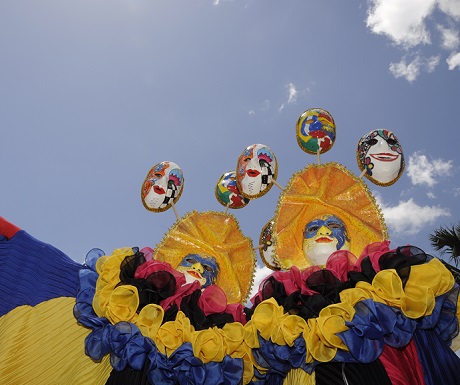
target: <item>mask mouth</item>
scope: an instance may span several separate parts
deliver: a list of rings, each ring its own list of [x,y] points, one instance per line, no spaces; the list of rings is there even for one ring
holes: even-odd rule
[[[328,243],[333,242],[333,239],[332,239],[328,237],[321,237],[315,240],[316,243]]]
[[[153,187],[155,193],[160,194],[165,194],[165,190],[162,187],[155,185],[154,188]]]
[[[259,171],[252,169],[248,169],[247,172],[248,176],[251,177],[255,177],[259,175],[260,173]]]
[[[198,279],[202,279],[203,278],[200,274],[193,270],[187,270],[187,273],[193,277]]]
[[[372,158],[382,162],[390,162],[394,161],[399,158],[399,155],[397,155],[389,153],[379,153],[377,154],[370,154],[370,155]]]

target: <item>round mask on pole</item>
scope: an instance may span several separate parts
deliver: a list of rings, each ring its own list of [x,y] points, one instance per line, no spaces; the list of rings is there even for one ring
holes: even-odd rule
[[[180,167],[175,163],[168,161],[164,161],[157,164],[150,169],[142,185],[141,192],[141,199],[144,206],[147,210],[154,212],[162,212],[167,210],[177,202],[182,192],[184,181],[183,173]]]
[[[403,151],[399,141],[395,135],[390,131],[383,129],[376,129],[363,136],[358,142],[357,151],[357,159],[359,168],[370,181],[381,186],[389,186],[393,184],[399,179],[403,172],[405,165]]]

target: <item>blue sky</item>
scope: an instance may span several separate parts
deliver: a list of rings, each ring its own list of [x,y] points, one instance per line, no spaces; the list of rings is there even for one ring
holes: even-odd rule
[[[192,210],[225,210],[214,197],[214,188],[221,174],[235,169],[238,156],[249,145],[260,142],[270,147],[277,156],[279,167],[278,183],[285,186],[291,175],[317,159],[298,148],[295,136],[295,121],[308,108],[321,107],[333,114],[337,127],[337,139],[332,149],[321,157],[322,162],[337,161],[359,175],[355,150],[360,136],[380,127],[395,132],[402,145],[406,160],[406,173],[391,187],[379,187],[367,182],[383,209],[393,246],[413,244],[434,255],[428,236],[437,227],[460,221],[459,151],[460,91],[460,2],[451,0],[310,1],[302,0],[216,0],[184,1],[121,0],[29,1],[3,0],[0,4],[0,163],[2,167],[0,214],[38,238],[56,246],[81,263],[88,250],[96,246],[108,252],[123,246],[155,246],[175,220],[174,212],[151,213],[141,205],[140,187],[151,166],[168,159],[182,166],[185,179],[183,194],[176,206],[180,216]],[[257,244],[261,228],[273,216],[280,190],[274,186],[268,194],[233,212],[243,232]]]

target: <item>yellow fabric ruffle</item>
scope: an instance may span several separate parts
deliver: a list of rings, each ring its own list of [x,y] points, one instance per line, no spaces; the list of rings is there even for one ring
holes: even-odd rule
[[[147,305],[137,316],[136,312],[139,301],[136,288],[129,285],[115,287],[119,282],[120,264],[125,257],[132,254],[132,249],[118,249],[109,257],[103,257],[98,261],[97,268],[100,275],[96,287],[96,293],[93,302],[99,316],[106,316],[112,323],[127,321],[136,324],[144,335],[153,339],[161,353],[170,355],[184,343],[188,342],[192,344],[194,355],[206,363],[211,361],[220,362],[226,354],[236,358],[242,358],[244,362],[244,383],[248,383],[254,375],[254,366],[263,374],[267,369],[256,364],[251,349],[259,348],[258,335],[277,344],[291,346],[300,335],[305,339],[307,350],[306,362],[310,363],[314,361],[327,362],[334,358],[338,350],[349,350],[337,334],[347,330],[345,322],[352,320],[355,313],[354,306],[361,300],[369,299],[398,308],[408,317],[414,319],[428,315],[433,311],[436,297],[445,293],[453,287],[454,280],[451,274],[440,261],[434,259],[425,264],[412,266],[410,275],[404,288],[400,278],[394,269],[383,270],[376,274],[372,283],[360,282],[354,288],[345,290],[340,293],[341,302],[323,308],[318,317],[307,321],[295,315],[285,314],[284,309],[272,298],[263,301],[256,308],[251,320],[244,326],[239,323],[226,324],[223,329],[213,328],[196,332],[186,315],[179,311],[174,321],[167,322],[162,325],[164,310],[159,305]]]
[[[133,254],[132,248],[122,248],[114,250],[111,256],[103,256],[99,258],[96,264],[96,270],[99,275],[96,285],[96,291],[93,300],[93,308],[96,314],[100,317],[106,317],[106,308],[109,302],[111,294],[119,282],[120,266],[125,257]]]
[[[314,371],[311,375],[301,369],[293,369],[288,372],[288,373],[286,377],[283,382],[283,385],[296,385],[300,384],[305,385],[315,385],[316,383],[316,378],[315,373]]]
[[[0,330],[6,332],[1,334],[0,365],[0,377],[2,385],[48,384],[97,385],[105,385],[112,369],[108,355],[100,362],[96,362],[84,354],[84,341],[90,330],[78,324],[73,315],[73,308],[75,304],[75,298],[59,297],[41,303],[33,307],[25,305],[15,308],[0,318]]]
[[[161,306],[154,304],[148,304],[140,311],[139,316],[137,320],[137,324],[142,334],[151,338],[154,339],[156,336],[163,320],[164,316],[164,310]]]
[[[353,306],[361,300],[370,298],[377,302],[383,303],[401,309],[404,315],[410,318],[414,319],[431,314],[434,308],[436,297],[446,293],[454,286],[454,279],[452,275],[442,263],[436,259],[432,259],[426,264],[411,266],[410,276],[404,288],[400,278],[394,269],[383,270],[376,274],[372,283],[362,282],[358,282],[355,288],[345,290],[340,293],[341,302],[345,302]]]

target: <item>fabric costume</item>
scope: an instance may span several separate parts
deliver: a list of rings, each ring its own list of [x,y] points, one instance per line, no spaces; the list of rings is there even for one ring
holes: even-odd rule
[[[364,182],[337,163],[320,165],[319,155],[331,148],[335,138],[335,121],[325,109],[310,109],[297,120],[297,142],[305,152],[318,155],[318,162],[293,175],[281,195],[263,246],[272,246],[271,266],[275,271],[264,279],[249,306],[243,307],[253,282],[256,259],[252,241],[243,235],[235,218],[231,214],[212,212],[192,212],[178,219],[155,249],[121,248],[108,255],[98,249],[89,250],[84,264],[77,264],[54,246],[41,242],[0,216],[0,384],[87,385],[247,385],[315,385],[451,385],[460,384],[460,360],[454,352],[460,347],[459,326],[459,289],[450,268],[412,245],[390,249],[385,223],[379,208]],[[325,266],[314,265],[304,248],[306,224],[332,217],[340,219],[350,250],[327,251]],[[189,255],[216,259],[219,272],[211,285],[202,288],[198,281],[189,280],[177,267]],[[149,211],[164,211],[177,202],[182,191],[183,175],[169,176],[171,190],[161,209],[152,209],[144,199],[155,182],[157,165],[150,170],[141,189],[141,200]],[[258,144],[246,148],[244,160],[249,162],[248,149],[263,148],[259,163],[261,169],[270,161],[274,167],[261,190],[245,199],[257,198],[269,191],[277,176],[277,163],[273,152],[266,146]],[[222,184],[216,196],[221,204],[231,208],[230,196],[238,196],[238,186]],[[370,175],[373,167],[366,163],[359,167]],[[402,168],[405,161],[400,150]]]
[[[410,246],[390,250],[387,242],[371,245],[364,250],[357,263],[350,263],[349,252],[337,252],[329,259],[325,268],[314,267],[301,271],[294,267],[287,271],[277,271],[266,279],[253,299],[253,306],[244,309],[239,303],[227,304],[223,299],[225,295],[216,285],[202,291],[193,284],[180,286],[181,276],[168,263],[145,259],[146,250],[118,249],[110,257],[97,250],[90,251],[85,265],[77,264],[57,249],[36,239],[5,220],[0,219],[0,328],[1,332],[0,375],[2,384],[288,384],[460,384],[460,361],[450,347],[457,349],[458,321],[458,286],[449,270],[439,261]],[[99,309],[93,300],[99,298]]]

